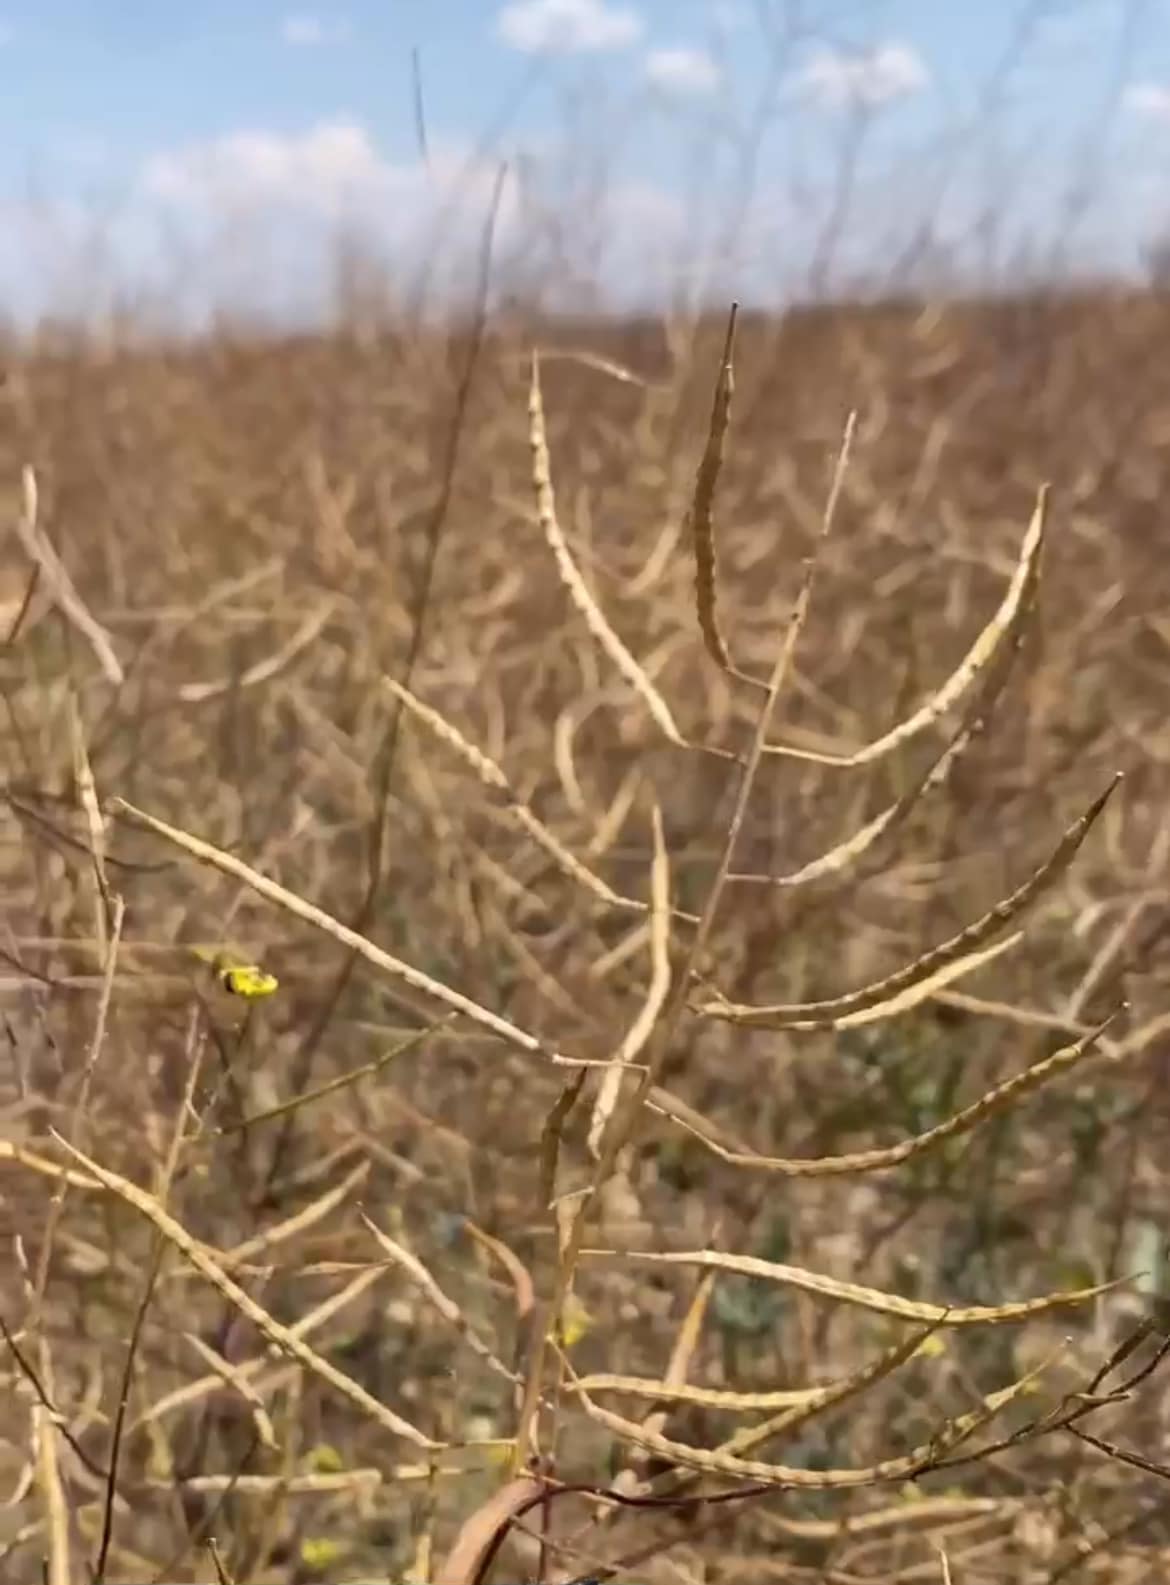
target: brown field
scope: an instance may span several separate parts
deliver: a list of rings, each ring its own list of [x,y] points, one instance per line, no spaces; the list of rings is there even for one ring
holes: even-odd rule
[[[1170,297],[1099,292],[1077,298],[828,309],[738,323],[733,410],[714,507],[719,626],[743,681],[719,667],[700,635],[690,512],[725,326],[539,324],[512,317],[450,331],[138,345],[57,337],[4,358],[0,466],[15,523],[22,467],[35,470],[39,517],[6,534],[1,565],[2,916],[0,1557],[5,1581],[150,1581],[480,1580],[768,1581],[1142,1582],[1170,1569],[1159,1321],[1168,1157],[1170,556],[1162,499],[1170,420]],[[538,1450],[547,1483],[489,1557],[452,1554],[461,1527]],[[528,349],[537,343],[558,519],[579,584],[569,588],[535,506],[529,433]],[[235,944],[281,982],[272,997],[233,998],[187,949]],[[813,594],[764,737],[813,757],[768,754],[744,771],[809,557]],[[982,633],[987,661],[885,750],[839,766],[935,698]],[[718,991],[737,1004],[831,1003],[754,1028],[709,1011]],[[750,1396],[834,1383],[830,1392],[726,1454],[777,1408]],[[629,1034],[634,1064],[595,1157],[604,1074]],[[923,1135],[1070,1044],[1077,1053],[938,1136]],[[574,1384],[602,1372],[672,1381],[675,1399]],[[1016,570],[1042,484],[1052,486],[1037,575]],[[849,411],[857,420],[830,533],[821,529]],[[1124,772],[1076,853],[1060,838]],[[716,1252],[708,1266],[636,1260],[635,1251]],[[380,965],[329,934],[334,919],[382,949]],[[563,1355],[544,1338],[571,1278]],[[686,743],[672,743],[643,696],[652,687]],[[293,899],[260,895],[233,863],[276,881]],[[1001,633],[992,618],[1013,586],[1021,607]],[[768,1275],[726,1267],[742,1255],[786,1266]],[[401,711],[387,676],[438,716]],[[660,1438],[719,1454],[696,1468]],[[733,852],[725,844],[745,775],[747,797]],[[731,1405],[685,1387],[749,1394]],[[385,953],[429,979],[406,984]]]

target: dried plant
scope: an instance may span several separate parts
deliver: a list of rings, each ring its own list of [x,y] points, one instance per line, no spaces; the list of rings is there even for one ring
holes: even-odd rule
[[[53,545],[39,524],[31,469],[12,547],[18,578],[43,581],[5,645],[4,1199],[3,1569],[12,1580],[289,1579],[540,1580],[776,1577],[1028,1581],[1159,1578],[1170,1551],[1160,1492],[1162,1270],[1165,819],[1165,574],[1148,538],[1133,430],[1078,372],[1166,334],[1164,304],[1113,304],[1111,328],[1055,305],[1021,366],[1044,365],[1053,409],[970,395],[1003,364],[990,307],[815,311],[784,326],[812,395],[776,386],[767,334],[745,314],[670,330],[665,378],[633,331],[484,334],[395,329],[395,362],[340,334],[276,348],[261,341],[27,361],[40,477],[51,481]],[[249,1001],[199,965],[221,938],[254,954],[279,990]],[[35,435],[6,419],[0,457],[18,477]],[[61,418],[65,378],[94,431],[82,448]],[[107,501],[86,539],[70,533],[75,501]],[[443,559],[424,554],[423,594],[408,573],[443,522]]]

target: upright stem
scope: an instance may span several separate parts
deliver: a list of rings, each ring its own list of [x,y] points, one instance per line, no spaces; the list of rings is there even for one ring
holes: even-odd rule
[[[558,1328],[583,1245],[586,1226],[601,1189],[613,1173],[620,1154],[634,1134],[646,1098],[659,1077],[687,1003],[692,975],[711,935],[761,760],[775,707],[786,680],[809,607],[819,552],[834,522],[856,426],[856,412],[850,412],[838,454],[818,544],[804,565],[801,588],[759,712],[749,752],[742,763],[733,810],[724,836],[719,860],[697,927],[684,954],[657,1027],[649,1043],[646,1062],[633,1088],[619,1101],[603,1135],[592,1180],[573,1212],[571,1226],[560,1248],[556,1276],[545,1324],[534,1329],[532,1348],[513,1455],[514,1471],[527,1468],[542,1391],[550,1328]]]

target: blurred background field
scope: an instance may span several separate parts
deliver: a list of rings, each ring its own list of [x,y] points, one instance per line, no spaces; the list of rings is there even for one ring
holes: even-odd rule
[[[1144,1321],[1129,1373],[1159,1358],[1170,1114],[1167,1103],[1170,599],[1161,499],[1170,423],[1170,318],[1157,198],[1170,40],[1157,6],[989,8],[961,103],[903,19],[875,6],[688,8],[690,34],[652,8],[532,0],[403,23],[389,48],[409,156],[382,159],[359,117],[155,152],[147,191],[186,204],[184,237],[68,193],[12,202],[10,319],[0,359],[0,471],[9,525],[0,554],[0,1014],[0,1319],[0,1555],[6,1579],[145,1581],[569,1580],[1018,1582],[1158,1580],[1167,1567],[1167,1427],[1159,1371],[1070,1429],[921,1475],[673,1509],[600,1501],[672,1490],[671,1458],[624,1445],[567,1390],[539,1436],[556,1480],[593,1487],[526,1516],[480,1573],[442,1574],[459,1529],[507,1478],[507,1444],[429,1455],[286,1352],[126,1196],[80,1178],[60,1201],[65,1145],[148,1192],[270,1318],[436,1443],[509,1442],[536,1332],[528,1307],[553,1294],[559,1219],[545,1192],[550,1119],[564,1115],[557,1193],[589,1186],[598,1073],[583,1080],[466,1020],[111,806],[116,798],[224,851],[561,1054],[611,1059],[646,1001],[652,968],[645,915],[607,905],[517,827],[519,805],[621,897],[648,900],[659,808],[675,909],[703,912],[736,790],[734,761],[672,745],[575,603],[536,511],[527,413],[536,351],[560,527],[582,580],[689,740],[744,752],[761,694],[712,663],[697,621],[691,509],[732,299],[739,300],[732,413],[714,511],[720,626],[740,670],[768,675],[814,551],[813,602],[768,736],[813,756],[763,759],[695,987],[745,1004],[814,1003],[881,980],[980,918],[1029,878],[1119,771],[1125,775],[1071,863],[1018,922],[1023,940],[903,1013],[848,1029],[748,1029],[685,1009],[655,1078],[738,1151],[808,1161],[913,1140],[1114,1014],[1094,1053],[1031,1096],[888,1170],[799,1177],[734,1165],[651,1108],[591,1203],[587,1247],[749,1254],[932,1306],[998,1306],[1142,1275],[1095,1300],[1002,1325],[942,1326],[902,1368],[756,1455],[802,1471],[866,1469],[906,1453],[1068,1344],[1038,1388],[974,1438],[975,1448],[1068,1405]],[[575,1371],[685,1380],[759,1394],[847,1377],[913,1333],[913,1323],[771,1281],[617,1256],[581,1258],[565,1342]],[[878,739],[940,690],[1005,597],[1041,485],[1052,488],[1039,579],[972,736],[944,781],[913,795],[979,700],[978,689],[896,752],[849,769],[819,762]],[[523,68],[480,143],[452,152],[443,33],[513,51]],[[280,19],[284,45],[369,89],[358,14]],[[760,1415],[642,1397],[604,1403],[703,1449]],[[903,812],[857,861],[796,886],[742,878],[790,876],[895,805]],[[273,996],[234,998],[189,948],[210,942],[277,976]],[[488,787],[455,743],[399,707],[389,676],[502,767],[509,790]],[[848,415],[856,424],[832,534],[819,540]],[[676,974],[694,926],[673,924]],[[952,67],[975,22],[953,21]]]

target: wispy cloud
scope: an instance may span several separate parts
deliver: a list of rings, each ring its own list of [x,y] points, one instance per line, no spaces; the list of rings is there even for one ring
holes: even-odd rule
[[[310,14],[286,15],[281,24],[281,36],[286,44],[295,47],[319,47],[342,42],[350,36],[350,25],[342,20],[329,20]]]
[[[1081,0],[1081,4],[1075,4],[1038,17],[1035,32],[1037,45],[1059,48],[1106,44],[1110,35],[1125,26],[1124,8],[1116,6],[1115,0]]]
[[[525,53],[567,54],[590,53],[624,48],[636,42],[643,30],[642,19],[633,11],[621,6],[607,4],[604,0],[513,0],[499,11],[496,28],[501,38],[512,47]]]
[[[710,7],[711,20],[715,26],[725,32],[736,30],[745,27],[751,18],[743,0],[712,0]]]
[[[816,52],[799,75],[799,83],[815,101],[832,108],[855,107],[878,108],[925,88],[931,78],[928,69],[916,50],[904,43],[888,42],[863,53],[824,48]]]
[[[1124,100],[1125,106],[1130,111],[1156,119],[1170,120],[1170,87],[1154,83],[1133,84],[1127,89]]]
[[[325,303],[332,288],[338,238],[386,267],[390,278],[410,282],[425,267],[433,296],[461,298],[476,277],[484,221],[498,177],[496,164],[460,142],[432,141],[429,161],[396,158],[357,120],[321,121],[291,133],[260,126],[160,150],[141,166],[132,209],[140,233],[138,279],[170,281],[160,249],[176,248],[183,263],[178,292],[198,305],[212,300],[281,314],[288,303]],[[546,223],[550,205],[568,186],[558,155],[536,155],[524,180],[506,183],[495,232],[506,279],[527,281],[557,302],[591,301],[589,290],[599,279],[623,301],[645,307],[687,274],[694,252],[688,241],[689,213],[681,196],[651,182],[615,181],[596,206],[578,205],[551,236]]]
[[[653,50],[648,53],[645,64],[645,75],[654,86],[676,94],[701,95],[713,92],[719,85],[721,77],[717,64],[707,52],[697,48],[680,46]]]
[[[326,303],[335,276],[339,243],[391,271],[412,280],[424,264],[435,295],[466,292],[476,270],[484,220],[498,177],[497,166],[463,143],[432,138],[428,160],[393,158],[359,120],[320,120],[292,133],[258,125],[160,150],[141,164],[131,209],[148,244],[138,252],[178,249],[184,261],[184,280],[173,289],[197,305],[213,301],[279,314],[292,303]],[[518,213],[516,183],[508,182],[500,202],[496,242],[510,247]]]
[[[219,210],[263,204],[312,208],[327,213],[344,209],[349,202],[373,196],[386,189],[392,173],[364,128],[348,120],[321,122],[303,133],[285,135],[265,130],[245,130],[155,155],[145,164],[144,183],[148,196],[191,209]]]

